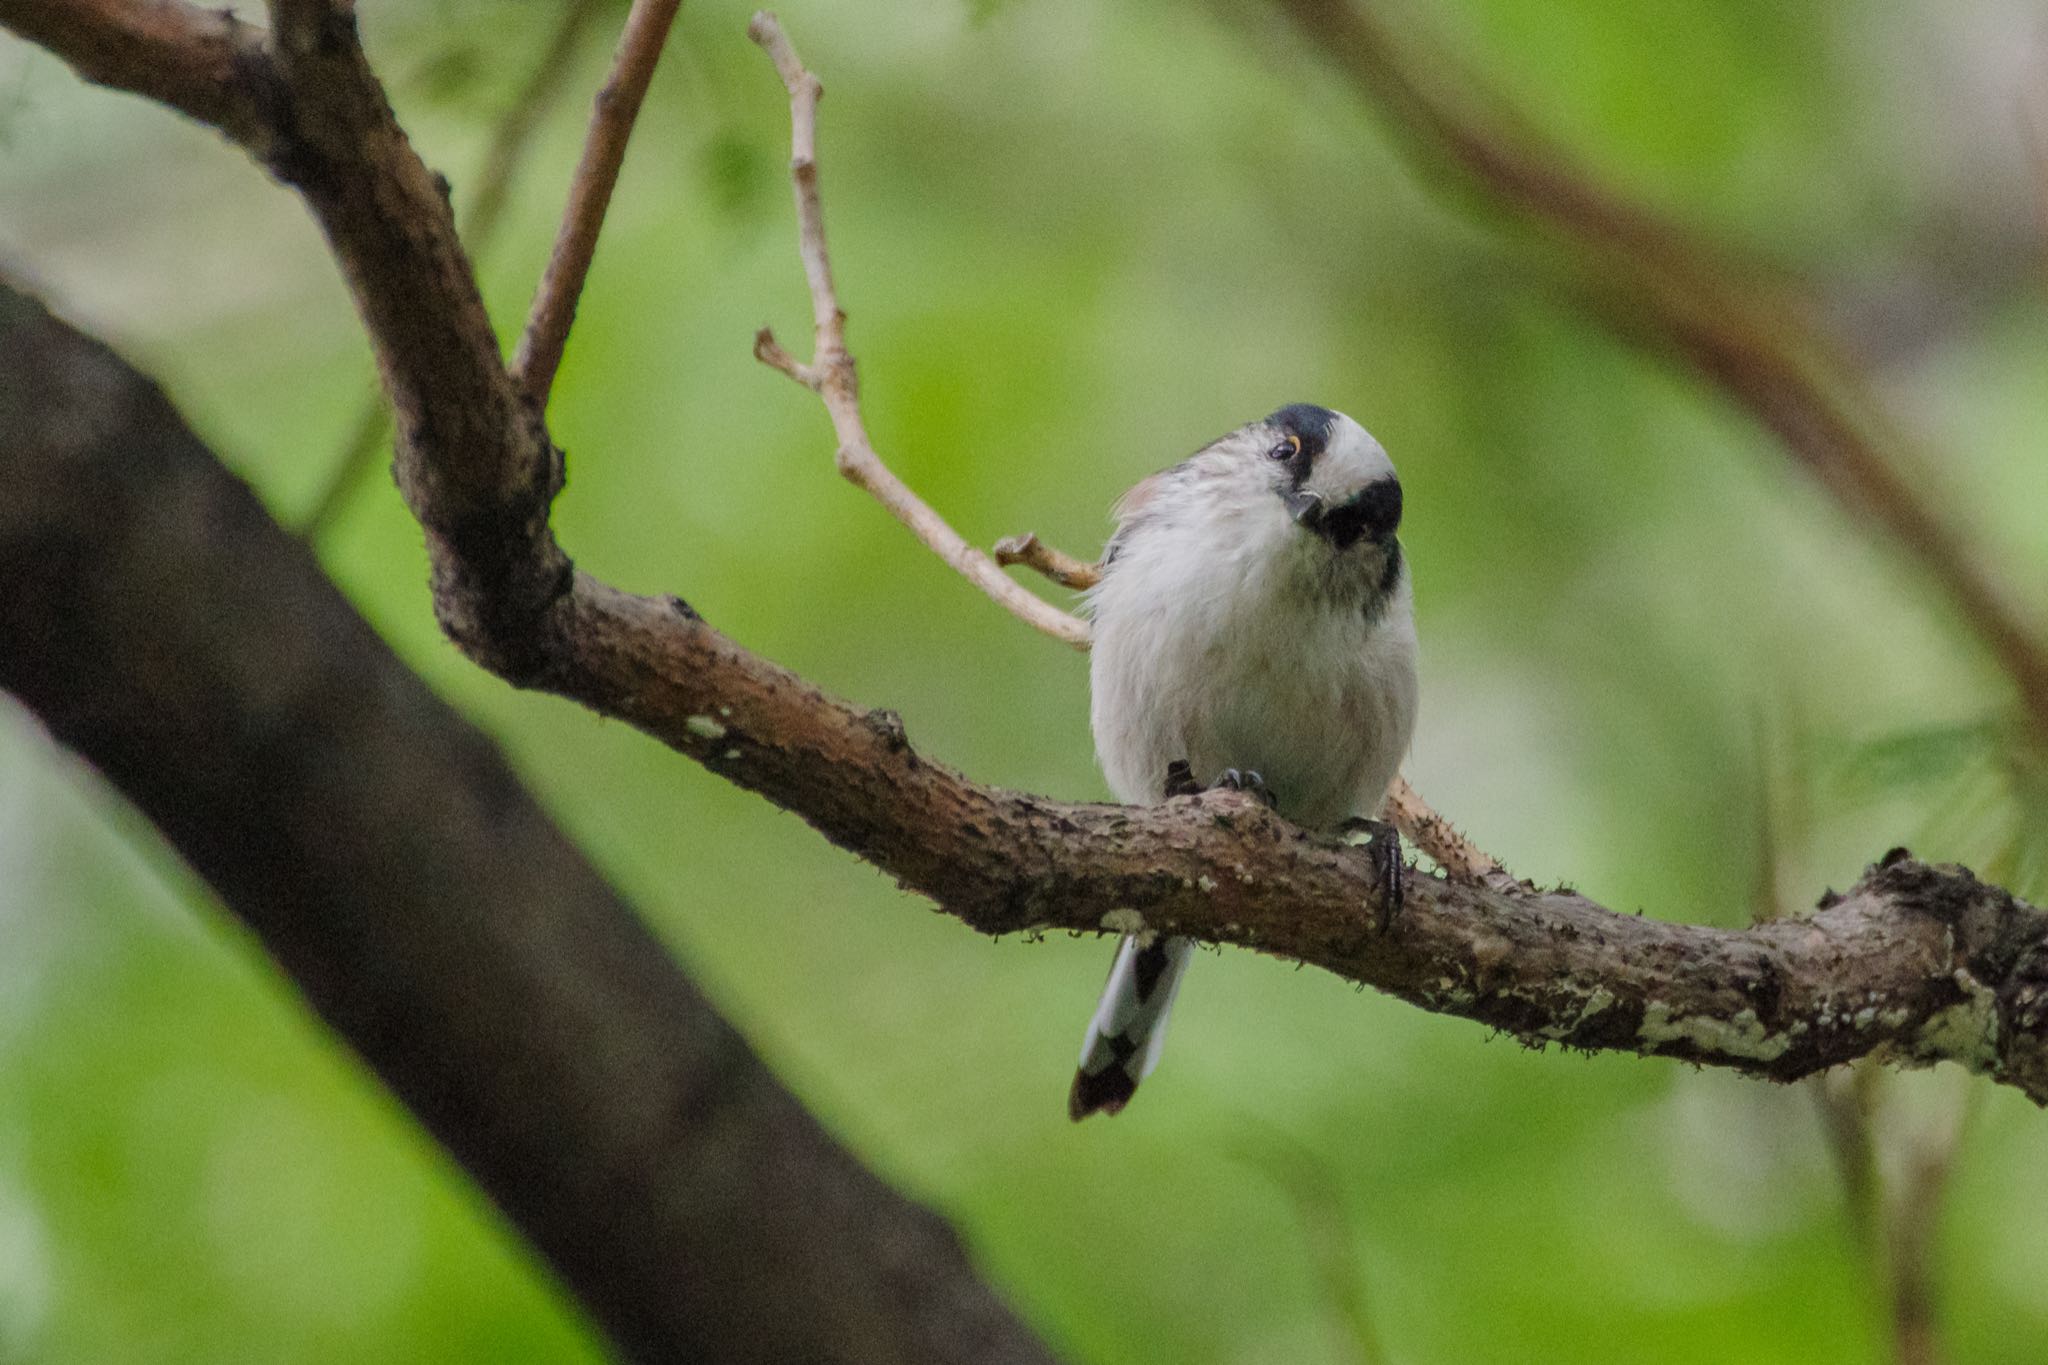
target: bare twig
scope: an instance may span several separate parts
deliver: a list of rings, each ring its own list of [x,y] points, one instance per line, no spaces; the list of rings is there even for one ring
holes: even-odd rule
[[[1487,885],[1496,890],[1511,892],[1525,888],[1491,855],[1481,849],[1444,817],[1436,813],[1403,776],[1397,775],[1390,787],[1386,798],[1385,815],[1411,842],[1454,879]]]
[[[882,462],[866,434],[860,410],[854,360],[845,346],[845,318],[834,289],[819,195],[815,148],[816,106],[823,89],[815,76],[806,70],[774,16],[762,11],[754,16],[747,33],[771,58],[790,96],[792,131],[791,175],[799,225],[799,245],[814,313],[814,353],[810,363],[797,362],[765,327],[756,335],[755,356],[818,394],[829,412],[837,438],[836,465],[843,476],[869,493],[942,560],[1025,623],[1078,649],[1088,645],[1087,623],[1045,602],[1006,576],[996,562],[957,533]]]
[[[1812,1084],[1831,1152],[1842,1181],[1850,1229],[1872,1285],[1874,1306],[1883,1317],[1892,1365],[1937,1365],[1944,1357],[1940,1327],[1939,1268],[1935,1262],[1945,1196],[1972,1113],[1976,1091],[1951,1095],[1933,1114],[1914,1121],[1900,1111],[1899,1096],[1875,1067],[1861,1063],[1817,1078]],[[1880,1160],[1881,1145],[1897,1158],[1896,1163]]]
[[[1775,291],[1753,284],[1705,244],[1599,183],[1559,149],[1540,140],[1469,71],[1454,72],[1444,53],[1421,53],[1352,0],[1274,0],[1406,137],[1424,169],[1545,230],[1560,244],[1582,255],[1600,309],[1629,340],[1651,335],[1673,350],[1780,438],[1781,446],[1857,519],[1869,521],[1919,562],[2012,682],[2037,736],[2048,741],[2048,639],[1937,506],[1939,485],[1852,365]]]
[[[572,0],[562,8],[559,22],[537,63],[496,124],[476,179],[476,192],[469,205],[462,236],[473,261],[486,255],[501,223],[511,185],[542,117],[565,87],[576,49],[591,23],[605,8],[601,0]],[[329,528],[380,453],[388,448],[390,409],[380,386],[369,393],[340,449],[327,482],[301,523],[300,535],[315,541]]]
[[[1067,588],[1084,591],[1100,581],[1100,569],[1095,563],[1085,562],[1041,541],[1035,533],[1028,533],[999,540],[992,549],[996,562],[1003,567],[1024,566]]]
[[[537,407],[544,408],[573,323],[576,307],[594,257],[597,241],[637,117],[681,0],[634,0],[604,86],[600,88],[555,245],[534,299],[511,367],[513,377]]]
[[[1940,1358],[1936,1308],[1938,1293],[1931,1249],[1936,1236],[1941,1193],[1957,1149],[1959,1105],[1932,1129],[1906,1144],[1906,1166],[1889,1192],[1880,1142],[1901,1130],[1886,1114],[1888,1077],[1869,1059],[1819,1074],[1807,1082],[1840,1183],[1847,1231],[1867,1279],[1872,1307],[1883,1319],[1893,1365],[1936,1365]],[[1808,824],[1804,790],[1781,791],[1770,761],[1776,749],[1758,727],[1761,789],[1756,805],[1760,818],[1756,921],[1777,921],[1784,908],[1779,896],[1786,845],[1779,822],[1792,826],[1795,840]]]
[[[1860,1064],[1828,1071],[1807,1083],[1822,1123],[1823,1133],[1841,1184],[1848,1232],[1880,1298],[1888,1298],[1883,1268],[1885,1215],[1872,1126],[1879,1070]]]

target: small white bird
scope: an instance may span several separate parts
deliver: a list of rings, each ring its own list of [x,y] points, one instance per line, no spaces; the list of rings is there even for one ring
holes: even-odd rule
[[[1321,407],[1298,403],[1236,430],[1133,488],[1116,506],[1117,524],[1088,600],[1094,626],[1091,667],[1092,727],[1099,760],[1113,794],[1126,803],[1149,804],[1218,784],[1257,790],[1285,817],[1311,829],[1337,830],[1352,816],[1376,816],[1410,742],[1418,699],[1411,585],[1398,538],[1403,494],[1392,465],[1381,445],[1350,417]],[[1141,934],[1123,938],[1082,1050],[1068,1105],[1073,1119],[1120,1110],[1158,1061],[1167,1017],[1193,948],[1190,940]],[[1375,824],[1373,846],[1382,877],[1383,915],[1397,904],[1400,864],[1394,832]]]

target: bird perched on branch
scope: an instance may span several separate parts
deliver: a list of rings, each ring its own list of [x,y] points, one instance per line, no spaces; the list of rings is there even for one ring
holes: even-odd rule
[[[1411,739],[1418,693],[1411,585],[1399,541],[1402,489],[1385,451],[1355,420],[1326,408],[1298,403],[1238,429],[1135,486],[1117,505],[1115,529],[1087,602],[1094,622],[1091,669],[1092,727],[1099,760],[1113,793],[1125,803],[1150,804],[1219,784],[1252,790],[1287,818],[1310,829],[1337,831],[1354,822],[1368,829],[1380,876],[1382,924],[1399,907],[1399,839],[1375,817]],[[1139,933],[1123,938],[1082,1050],[1068,1105],[1073,1119],[1120,1110],[1158,1060],[1168,1014],[1193,949],[1191,940]]]

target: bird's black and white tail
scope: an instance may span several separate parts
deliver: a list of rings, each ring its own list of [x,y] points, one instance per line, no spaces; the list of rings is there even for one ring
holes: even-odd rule
[[[1191,939],[1161,938],[1149,934],[1124,937],[1119,946],[1101,999],[1087,1033],[1069,1100],[1070,1116],[1077,1121],[1099,1110],[1112,1114],[1120,1111],[1156,1064],[1162,1048],[1169,1011],[1195,947]]]

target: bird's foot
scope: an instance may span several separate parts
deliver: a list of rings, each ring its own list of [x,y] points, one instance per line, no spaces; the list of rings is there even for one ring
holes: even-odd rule
[[[1241,791],[1253,796],[1270,809],[1277,808],[1276,800],[1258,772],[1232,768],[1224,770],[1209,789]],[[1196,795],[1205,789],[1195,780],[1190,763],[1183,759],[1172,761],[1168,766],[1163,787],[1163,798],[1168,799]]]
[[[1379,895],[1378,929],[1381,934],[1387,933],[1403,906],[1402,876],[1404,867],[1399,833],[1392,825],[1376,820],[1353,816],[1340,827],[1339,832],[1349,842],[1357,835],[1366,835],[1363,845],[1372,859]]]
[[[1275,809],[1278,804],[1259,772],[1230,768],[1224,770],[1215,784],[1217,788],[1240,791],[1253,796],[1270,809]]]

